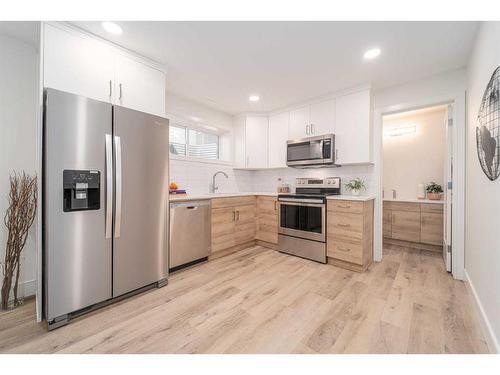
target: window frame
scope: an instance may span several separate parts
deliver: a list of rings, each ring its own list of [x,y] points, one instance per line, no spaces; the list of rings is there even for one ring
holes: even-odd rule
[[[203,130],[198,127],[175,121],[177,122],[170,122],[169,127],[169,157],[172,159],[177,159],[208,162],[217,163],[224,163],[224,161],[220,159],[221,157],[221,135],[217,132],[211,132],[204,129]],[[207,158],[196,156],[190,155],[189,150],[189,132],[190,130],[204,134],[208,135],[217,136],[216,149],[216,158]],[[184,136],[185,154],[175,154],[171,152],[170,147],[171,144],[170,139],[170,127],[182,128],[184,131]]]

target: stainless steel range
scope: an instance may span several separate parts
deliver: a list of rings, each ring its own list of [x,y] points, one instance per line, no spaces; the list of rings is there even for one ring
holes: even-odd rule
[[[339,177],[329,177],[324,179],[310,178],[298,178],[296,181],[296,194],[279,194],[278,199],[279,207],[278,250],[281,252],[317,261],[322,263],[326,263],[326,197],[329,195],[339,195],[341,190],[340,187],[341,181]]]

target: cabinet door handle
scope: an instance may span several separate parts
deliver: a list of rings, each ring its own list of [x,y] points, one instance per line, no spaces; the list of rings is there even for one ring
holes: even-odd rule
[[[233,219],[231,220],[235,221],[236,219],[236,212],[234,209],[232,213],[233,213]]]
[[[109,80],[109,97],[111,100],[112,94],[112,80]]]
[[[338,223],[337,225],[341,227],[350,227],[350,224],[348,224]]]
[[[119,100],[123,99],[122,98],[122,83],[120,83],[119,86]]]
[[[236,212],[237,217],[236,215],[236,221],[239,221],[240,217],[240,213],[238,209]]]
[[[352,207],[349,205],[338,205],[339,208],[343,208],[348,209]]]
[[[347,248],[338,247],[338,250],[341,251],[346,252],[350,252],[350,250],[351,249]]]
[[[274,209],[276,212],[277,208],[277,201],[274,201]]]

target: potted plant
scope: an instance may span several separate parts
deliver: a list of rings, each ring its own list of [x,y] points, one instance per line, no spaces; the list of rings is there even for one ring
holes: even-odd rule
[[[441,199],[441,195],[443,192],[442,186],[434,182],[432,182],[426,186],[427,198],[430,200],[439,200]]]
[[[351,194],[357,196],[359,195],[361,190],[366,190],[366,186],[364,181],[360,178],[355,178],[351,180],[345,185],[345,186],[347,190],[351,192]]]

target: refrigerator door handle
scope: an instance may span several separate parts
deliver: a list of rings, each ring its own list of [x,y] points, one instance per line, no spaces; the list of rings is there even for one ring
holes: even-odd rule
[[[122,196],[122,160],[121,145],[121,141],[119,136],[114,136],[115,150],[115,159],[116,173],[115,177],[116,185],[115,189],[116,195],[115,221],[114,235],[115,239],[120,237],[121,225]]]
[[[109,134],[105,134],[105,144],[106,166],[106,202],[105,225],[105,238],[111,238],[112,232],[112,223],[113,201],[113,168],[112,145],[112,136]]]

